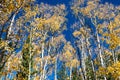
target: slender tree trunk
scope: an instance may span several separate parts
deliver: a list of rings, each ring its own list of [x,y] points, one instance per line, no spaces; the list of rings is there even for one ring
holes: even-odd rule
[[[46,78],[46,74],[45,76],[46,72],[47,60],[45,60],[45,64],[43,70],[43,80],[47,80],[44,78]]]
[[[86,67],[85,63],[86,59],[86,55],[84,50],[84,46],[83,41],[84,40],[80,39],[82,44],[81,57],[81,61],[83,72],[85,80],[87,80],[86,71]]]
[[[98,35],[98,33],[96,34],[97,36],[98,47],[100,59],[102,67],[105,67],[104,60],[103,59],[101,47],[100,43],[100,39]]]
[[[94,21],[91,17],[92,24],[93,23],[96,28],[96,35],[97,41],[98,45],[97,43],[99,54],[101,66],[105,68],[106,67],[103,59],[101,47],[100,42],[100,38],[98,34],[98,30],[99,31],[97,27],[97,22],[95,17],[95,19]],[[104,80],[107,80],[106,76],[104,74]]]
[[[44,50],[45,46],[44,42],[46,37],[47,32],[45,32],[42,45],[42,55],[41,59],[42,57],[41,65],[41,69],[45,68],[44,67],[44,63],[43,65],[44,59]],[[43,70],[40,77],[40,80],[44,80],[43,74]]]
[[[31,80],[31,65],[32,61],[31,63],[32,54],[31,50],[32,38],[32,27],[30,27],[30,41],[29,45],[30,43],[29,50],[29,71],[28,80]]]
[[[88,38],[85,39],[86,43],[86,47],[88,51],[88,53],[90,57],[90,61],[92,66],[92,70],[94,75],[94,79],[97,80],[96,74],[94,66],[94,63],[92,59],[92,56],[89,45],[88,44]]]
[[[42,44],[42,55],[41,59],[42,57],[41,64],[41,70],[43,68],[43,64],[44,52],[44,41]],[[40,80],[43,80],[43,70],[41,74],[40,72]]]
[[[80,72],[82,79],[83,80],[85,80],[83,72],[83,71],[80,67]]]
[[[5,24],[13,18],[13,15],[16,13],[11,14],[11,15],[5,22],[2,26],[2,28],[0,32],[0,39],[2,36],[2,34],[4,30],[5,26]]]
[[[57,80],[57,57],[56,55],[55,66],[55,75],[54,80]]]
[[[8,29],[8,34],[5,36],[9,37],[12,32],[13,26],[14,20],[15,22],[16,13],[15,13],[12,18],[10,25]]]
[[[101,64],[101,66],[105,68],[105,64],[103,59],[101,47],[100,43],[100,39],[98,35],[98,32],[96,31],[97,40],[98,44],[99,55]],[[107,80],[106,76],[104,74],[104,80]]]
[[[82,59],[81,60],[82,64],[81,62],[82,66],[82,70],[83,74],[85,80],[87,80],[86,71],[86,66],[85,62],[86,60],[86,56],[84,48],[83,40],[81,38],[80,40],[82,44],[82,48],[81,57]],[[84,20],[81,20],[83,19],[78,16],[80,22],[82,26],[86,26],[84,24]]]
[[[94,67],[94,63],[91,57],[91,63],[94,76],[94,79],[97,80],[96,72]],[[89,51],[89,55],[92,56],[91,53],[90,48]]]
[[[72,66],[70,66],[70,80],[72,80]]]

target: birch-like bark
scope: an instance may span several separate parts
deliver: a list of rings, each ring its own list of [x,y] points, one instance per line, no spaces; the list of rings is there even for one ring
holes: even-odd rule
[[[29,60],[29,71],[28,80],[31,80],[31,65],[32,61],[31,63],[32,53],[31,49],[32,39],[32,27],[30,27],[30,41],[29,45],[30,43],[29,50],[29,56],[30,54],[29,58],[30,62]]]
[[[43,71],[43,79],[46,80],[46,67],[48,63],[48,57],[45,61],[45,63]],[[49,46],[48,52],[48,56],[49,56],[51,48],[49,44],[48,46]],[[44,55],[43,54],[43,56],[44,56]]]
[[[104,60],[103,59],[101,47],[100,43],[100,39],[98,35],[98,34],[97,30],[96,33],[98,45],[99,54],[102,67],[105,67]]]
[[[72,66],[70,66],[70,80],[72,80]]]
[[[17,13],[15,13],[12,18],[9,28],[7,37],[9,37],[12,32],[13,24],[15,20],[16,14]]]
[[[90,57],[91,60],[90,61],[92,66],[92,70],[94,75],[94,79],[97,80],[96,74],[94,66],[94,63],[92,59],[92,56],[90,48],[88,44],[90,44],[88,42],[88,38],[85,39],[86,43],[86,47],[88,51],[88,53]]]
[[[41,59],[42,57],[41,64],[41,68],[43,68],[43,64],[44,52],[44,41],[42,44],[42,54]],[[43,78],[43,75],[42,74],[44,73],[41,73],[40,80],[44,79]]]
[[[96,35],[97,41],[98,45],[97,43],[98,49],[99,53],[98,51],[99,54],[101,66],[105,68],[105,64],[103,59],[101,47],[100,42],[100,38],[98,34],[98,30],[97,26],[96,17],[94,21],[93,20],[91,17],[92,24],[93,23],[96,28]],[[106,76],[104,74],[104,80],[107,80]]]
[[[46,58],[45,63],[43,70],[43,74],[42,77],[43,75],[43,80],[47,80],[45,79],[46,77],[45,72],[46,74],[46,68],[48,60]]]
[[[86,66],[85,62],[86,60],[86,56],[84,48],[85,48],[83,43],[83,39],[80,39],[82,45],[81,58],[82,58],[81,61],[82,67],[81,71],[82,71],[84,78],[83,76],[84,80],[87,80],[86,71]],[[84,20],[80,20],[83,19],[78,16],[80,22],[83,27],[84,25]]]
[[[83,71],[80,67],[80,72],[82,79],[83,80],[85,80],[83,72]]]
[[[55,66],[55,75],[54,80],[57,80],[57,57],[56,55]]]
[[[44,68],[44,63],[43,65],[44,59],[44,50],[45,46],[44,41],[46,37],[47,32],[46,31],[43,38],[42,49],[42,54],[41,59],[42,57],[41,65],[41,69]],[[43,70],[40,77],[40,80],[44,80],[43,74],[45,74],[43,72],[45,71]],[[46,62],[46,64],[47,64],[47,63]]]
[[[97,38],[98,46],[99,54],[102,67],[106,68],[105,67],[104,60],[103,59],[101,47],[100,43],[100,39],[98,35],[98,32],[96,31]],[[107,80],[106,76],[104,74],[104,80]]]
[[[86,55],[84,50],[84,46],[83,41],[84,40],[80,39],[82,45],[81,56],[81,61],[83,72],[85,80],[87,80],[86,71],[86,67],[85,63],[86,59]]]

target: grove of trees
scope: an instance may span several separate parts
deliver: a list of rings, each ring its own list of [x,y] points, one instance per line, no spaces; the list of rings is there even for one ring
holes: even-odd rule
[[[120,7],[109,3],[102,3],[101,0],[71,0],[69,3],[69,8],[64,4],[51,5],[42,2],[37,4],[36,0],[0,0],[0,80],[120,80]],[[73,12],[71,16],[75,16],[75,22],[70,26],[66,26],[68,25],[70,20],[66,17],[69,14],[68,9]],[[68,30],[68,27],[71,31],[72,36],[71,37],[72,41],[68,40],[64,37],[71,34],[63,32]]]

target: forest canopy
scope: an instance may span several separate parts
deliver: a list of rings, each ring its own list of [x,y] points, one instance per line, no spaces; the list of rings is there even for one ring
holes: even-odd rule
[[[52,4],[52,0],[51,0],[51,4],[46,1],[34,0],[0,0],[0,80],[119,80],[120,78],[120,6],[108,2],[104,3],[100,0],[70,0],[59,2],[58,0],[57,4]]]

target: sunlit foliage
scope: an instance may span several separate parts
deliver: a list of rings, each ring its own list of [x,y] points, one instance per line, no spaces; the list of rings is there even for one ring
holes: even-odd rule
[[[67,8],[65,4],[50,5],[43,3],[36,3],[36,0],[0,0],[0,79],[3,80],[51,80],[50,76],[54,80],[120,80],[120,6],[116,6],[112,4],[108,3],[102,3],[101,0],[72,0]],[[69,12],[72,12],[71,16],[75,15],[75,21],[72,25],[68,25],[70,20],[66,20],[69,16]],[[70,37],[67,35],[71,35],[69,40],[66,38]],[[65,32],[71,32],[70,33]]]

